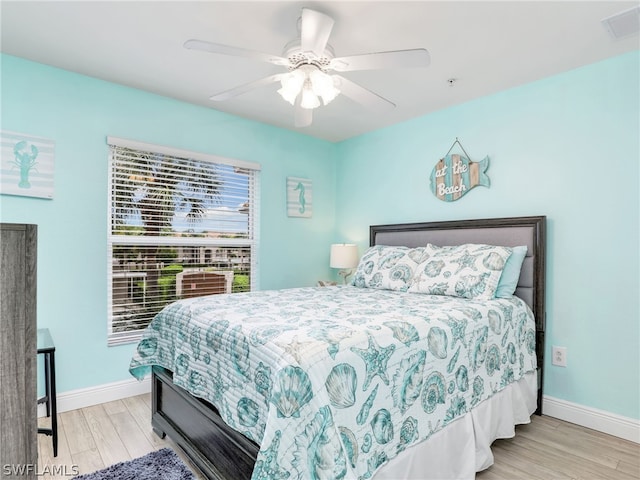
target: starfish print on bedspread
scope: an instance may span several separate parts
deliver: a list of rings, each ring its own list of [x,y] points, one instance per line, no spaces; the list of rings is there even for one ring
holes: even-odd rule
[[[360,349],[352,346],[350,350],[359,355],[365,363],[366,369],[366,376],[362,391],[366,391],[369,386],[371,381],[375,375],[378,375],[386,385],[389,385],[389,380],[387,376],[387,364],[390,357],[394,352],[396,347],[392,344],[387,347],[380,347],[375,341],[371,335],[368,335],[369,339],[369,344],[367,349]]]
[[[280,347],[287,353],[293,357],[297,363],[300,363],[301,359],[308,350],[310,345],[317,343],[315,342],[298,342],[298,336],[296,335],[289,343],[279,342],[275,343]]]
[[[468,268],[474,271],[477,271],[475,264],[477,258],[481,256],[481,254],[471,255],[465,250],[463,254],[457,259],[450,260],[453,263],[458,263],[458,267],[455,273],[459,273],[463,268]]]

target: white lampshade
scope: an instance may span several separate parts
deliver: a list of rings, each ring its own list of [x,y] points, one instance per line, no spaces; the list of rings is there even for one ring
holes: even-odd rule
[[[358,252],[356,244],[331,244],[330,259],[330,267],[343,269],[350,268],[355,268],[358,264]]]

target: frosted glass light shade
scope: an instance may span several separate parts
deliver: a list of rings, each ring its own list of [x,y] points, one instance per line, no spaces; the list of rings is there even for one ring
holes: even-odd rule
[[[305,73],[299,70],[295,70],[281,77],[281,84],[282,88],[277,91],[285,100],[294,105],[297,97],[303,87],[306,78]]]
[[[302,89],[301,108],[312,109],[316,108],[321,105],[318,97],[314,93],[310,87],[306,86]]]
[[[309,76],[314,94],[322,98],[324,105],[326,105],[332,101],[340,92],[334,85],[334,81],[333,77],[319,70],[315,70],[310,72]]]
[[[354,268],[358,265],[358,252],[356,244],[331,244],[330,259],[330,267],[333,268],[345,269]]]

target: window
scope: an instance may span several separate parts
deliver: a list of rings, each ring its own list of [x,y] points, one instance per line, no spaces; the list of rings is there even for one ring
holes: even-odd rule
[[[108,236],[108,295],[109,299],[108,330],[108,345],[132,342],[139,339],[141,332],[164,306],[178,299],[211,294],[244,292],[257,288],[258,206],[258,164],[109,137],[109,202],[110,222]]]

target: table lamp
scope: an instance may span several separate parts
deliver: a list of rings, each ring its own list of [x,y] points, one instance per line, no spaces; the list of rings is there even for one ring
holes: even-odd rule
[[[340,269],[338,274],[343,277],[343,284],[346,285],[347,277],[351,275],[354,268],[357,267],[359,259],[357,247],[355,244],[332,244],[330,254],[330,267]]]

